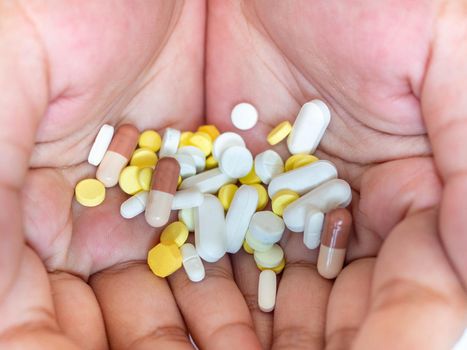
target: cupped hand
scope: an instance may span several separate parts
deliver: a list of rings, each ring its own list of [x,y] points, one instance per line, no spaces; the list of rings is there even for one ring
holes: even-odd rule
[[[0,293],[0,342],[21,348],[147,348],[189,348],[188,331],[201,348],[265,348],[450,349],[466,325],[466,269],[465,200],[465,102],[460,95],[467,73],[461,63],[467,48],[462,41],[461,10],[451,3],[406,5],[362,3],[354,6],[325,2],[208,2],[192,1],[181,4],[161,2],[105,4],[1,5],[0,48],[8,54],[0,59],[0,82],[3,87],[0,138],[3,146],[0,199],[4,209],[0,217],[2,239]],[[206,266],[208,275],[202,283],[192,284],[180,270],[166,281],[154,277],[144,264],[147,251],[156,242],[159,235],[140,218],[125,222],[117,213],[124,196],[116,189],[109,190],[104,205],[94,209],[82,208],[72,201],[75,182],[95,171],[84,162],[96,131],[102,123],[133,123],[140,129],[174,126],[187,131],[206,121],[230,130],[229,111],[235,103],[247,100],[260,110],[260,124],[243,135],[255,153],[267,147],[264,136],[279,120],[293,119],[302,103],[317,97],[326,101],[332,110],[332,122],[316,155],[334,162],[353,189],[354,232],[348,248],[348,265],[335,282],[324,280],[315,272],[316,251],[305,250],[299,234],[286,234],[282,242],[288,262],[280,280],[275,313],[263,314],[256,308],[258,272],[251,257],[243,252]]]

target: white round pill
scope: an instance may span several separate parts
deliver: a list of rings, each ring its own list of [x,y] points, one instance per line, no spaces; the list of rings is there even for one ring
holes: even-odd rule
[[[255,156],[255,172],[264,184],[268,184],[271,182],[272,178],[284,172],[284,163],[280,155],[276,152],[272,150],[267,150]]]
[[[176,153],[176,154],[170,156],[177,160],[180,166],[180,176],[183,178],[190,177],[196,174],[196,166],[194,158],[191,155],[187,154],[180,153]]]
[[[268,244],[272,244],[277,242],[280,240],[285,229],[285,225],[282,219],[271,211],[259,211],[254,214],[250,222],[249,229],[252,236],[257,240],[263,243]]]
[[[233,109],[231,113],[231,121],[235,127],[241,130],[249,130],[255,126],[258,120],[258,113],[255,107],[248,103],[243,102],[236,105]]]
[[[236,133],[230,132],[225,132],[217,137],[213,144],[212,154],[215,159],[219,161],[223,152],[228,148],[235,146],[241,146],[245,147],[245,143],[242,137]]]
[[[284,257],[284,253],[282,248],[278,244],[274,244],[269,250],[261,252],[259,251],[254,251],[254,259],[257,264],[263,267],[268,268],[274,268],[280,265]]]
[[[192,146],[185,146],[178,149],[177,154],[187,154],[192,156],[195,162],[196,168],[197,173],[204,171],[205,167],[206,159],[206,157],[203,151],[202,152],[199,148]]]
[[[230,177],[235,178],[240,178],[247,175],[250,171],[253,165],[253,158],[250,151],[246,148],[241,146],[235,146],[227,149],[223,152],[219,161],[219,167],[223,173]]]

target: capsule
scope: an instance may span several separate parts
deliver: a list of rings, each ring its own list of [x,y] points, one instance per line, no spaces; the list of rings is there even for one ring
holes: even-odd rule
[[[352,217],[349,211],[344,208],[338,208],[327,213],[325,217],[324,229],[322,235],[317,267],[319,273],[323,278],[332,279],[336,277],[342,269],[345,259],[346,249],[352,222]]]
[[[177,160],[171,157],[163,157],[157,164],[153,174],[151,191],[149,193],[145,213],[145,217],[148,224],[154,227],[160,227],[164,225],[168,222],[171,212],[174,195],[176,191],[180,172],[180,166]]]
[[[116,133],[97,170],[96,177],[101,182],[107,187],[114,187],[118,182],[120,173],[128,162],[138,142],[139,133],[136,127],[130,124],[126,124],[121,126],[117,129]]]

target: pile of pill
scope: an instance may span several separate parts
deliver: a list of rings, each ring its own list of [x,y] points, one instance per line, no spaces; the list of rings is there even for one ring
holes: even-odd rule
[[[284,121],[271,130],[266,139],[272,147],[285,140],[291,156],[285,161],[273,148],[253,156],[240,135],[233,132],[220,133],[214,125],[202,125],[194,132],[166,128],[162,137],[155,130],[147,130],[141,133],[132,125],[126,124],[119,126],[114,135],[114,128],[109,125],[102,125],[89,154],[88,162],[97,167],[96,179],[85,179],[76,184],[75,199],[84,206],[97,206],[105,200],[105,189],[117,185],[130,197],[121,204],[120,213],[123,218],[130,219],[144,213],[147,223],[153,227],[164,227],[159,243],[149,251],[147,262],[153,273],[160,277],[166,277],[183,267],[190,281],[199,282],[206,276],[203,262],[214,263],[228,253],[234,254],[242,248],[253,257],[258,268],[262,271],[259,276],[258,303],[261,310],[268,312],[274,310],[276,295],[276,275],[284,269],[286,258],[279,243],[286,229],[292,232],[302,233],[305,246],[311,250],[320,247],[317,264],[318,272],[325,278],[334,279],[343,267],[352,218],[346,207],[351,202],[351,187],[343,180],[339,179],[335,166],[330,161],[320,160],[311,154],[315,151],[330,121],[330,112],[324,101],[314,100],[303,105],[293,125]],[[242,130],[253,129],[258,119],[256,108],[247,102],[233,107],[231,118],[233,125]],[[178,221],[168,224],[172,210],[178,210]],[[195,245],[186,242],[190,232],[194,232]]]

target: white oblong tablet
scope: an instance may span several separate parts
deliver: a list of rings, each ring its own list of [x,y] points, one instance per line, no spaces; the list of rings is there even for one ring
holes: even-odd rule
[[[324,213],[319,210],[315,208],[310,206],[307,210],[305,218],[304,231],[303,238],[305,246],[309,249],[316,249],[320,244],[321,235],[324,222]]]
[[[182,260],[183,266],[185,270],[190,281],[194,282],[198,282],[204,279],[205,275],[205,270],[202,261],[193,245],[189,243],[185,243],[180,247],[180,251],[182,256]]]
[[[174,155],[177,151],[180,140],[181,133],[179,130],[171,128],[166,128],[166,129],[163,136],[161,146],[159,153],[159,158],[161,158],[167,156]]]
[[[285,226],[282,218],[275,214],[271,211],[259,211],[252,216],[248,230],[254,238],[262,243],[269,244],[273,244],[279,241],[281,238],[285,229]]]
[[[194,146],[185,146],[178,149],[177,154],[187,154],[193,157],[195,164],[197,173],[204,171],[206,163],[206,158],[204,152],[202,151],[198,148]]]
[[[246,185],[242,185],[235,193],[230,206],[226,215],[226,251],[229,253],[235,253],[241,248],[252,216],[255,213],[258,201],[258,192],[254,187]]]
[[[213,144],[212,154],[215,160],[219,161],[222,154],[225,150],[231,147],[236,146],[241,146],[246,147],[245,143],[242,137],[236,133],[230,132],[225,132],[217,137]]]
[[[240,178],[246,176],[250,171],[253,165],[253,158],[250,151],[246,147],[240,146],[234,146],[227,149],[223,152],[219,161],[219,167],[222,172],[230,177],[235,178]]]
[[[315,99],[303,105],[295,121],[291,132],[288,137],[287,142],[288,148],[290,153],[295,154],[303,153],[306,154],[313,153],[316,149],[320,142],[330,121],[330,113],[329,109],[323,101]]]
[[[275,307],[276,297],[277,281],[277,277],[274,271],[270,270],[265,270],[260,273],[259,277],[258,290],[258,305],[261,311],[265,312],[269,312],[273,311]]]
[[[345,207],[351,202],[352,194],[351,189],[348,183],[341,179],[332,179],[319,186],[298,199],[285,208],[283,215],[283,220],[288,229],[295,232],[303,232],[305,223],[306,212],[308,207],[312,206],[324,213],[339,207]]]
[[[172,210],[178,210],[198,207],[201,205],[204,199],[204,195],[196,188],[192,188],[190,189],[182,190],[175,192],[172,203]]]
[[[244,102],[236,105],[232,110],[231,115],[231,119],[232,123],[237,129],[244,130],[248,130],[254,127],[258,120],[258,113],[256,108],[251,104]]]
[[[203,202],[200,206],[196,208],[194,212],[195,230],[195,243],[197,252],[202,259],[208,262],[216,262],[224,256],[225,252],[225,226],[224,209],[218,198],[216,196],[209,194],[205,194]]]
[[[173,155],[170,156],[177,160],[180,166],[180,176],[183,178],[190,177],[196,174],[196,168],[195,161],[192,156],[188,154],[183,154],[177,153]]]
[[[194,222],[194,208],[185,208],[187,209],[182,209],[178,211],[178,220],[185,224],[188,230],[188,231],[193,232],[195,227]]]
[[[245,238],[246,241],[251,248],[255,251],[265,251],[269,250],[272,246],[274,244],[267,244],[260,241],[253,237],[250,231],[248,229]]]
[[[120,213],[123,218],[129,219],[135,217],[145,211],[148,195],[148,191],[142,191],[129,198],[121,204]]]
[[[272,178],[284,172],[284,163],[280,155],[276,152],[272,150],[267,150],[257,155],[254,162],[255,172],[264,184],[269,184]]]
[[[89,153],[88,158],[88,163],[97,167],[101,162],[112,140],[114,132],[114,127],[105,123],[100,129],[97,135]]]
[[[268,193],[271,198],[280,190],[288,189],[302,195],[323,183],[332,179],[337,178],[337,170],[333,164],[326,160],[320,160],[288,172],[283,173],[273,178],[269,184],[268,189]]]
[[[179,187],[181,190],[186,189],[193,188],[197,188],[200,192],[205,193],[216,193],[223,185],[232,183],[236,183],[237,180],[221,172],[220,168],[215,168],[210,170],[209,170],[191,177],[189,177],[183,180]]]
[[[254,259],[257,264],[263,267],[268,268],[274,268],[280,265],[284,257],[284,253],[282,248],[278,244],[274,244],[269,250],[263,251],[254,251]]]

